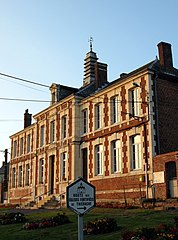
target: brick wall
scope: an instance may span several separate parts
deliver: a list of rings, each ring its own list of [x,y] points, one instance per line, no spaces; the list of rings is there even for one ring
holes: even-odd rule
[[[157,108],[158,114],[158,119],[157,126],[159,131],[160,149],[160,154],[171,152],[178,150],[178,103],[178,80],[176,81],[172,79],[165,78],[165,76],[162,76],[162,80],[161,78],[157,78],[156,82],[157,86],[157,90],[158,104]]]
[[[178,152],[176,151],[177,152],[173,152],[165,154],[157,155],[153,160],[153,172],[164,172],[165,179],[164,183],[154,183],[155,189],[155,197],[157,198],[166,199],[167,197],[167,190],[168,186],[167,186],[166,169],[166,163],[170,162],[174,162],[176,163],[177,173],[177,177],[178,175]]]

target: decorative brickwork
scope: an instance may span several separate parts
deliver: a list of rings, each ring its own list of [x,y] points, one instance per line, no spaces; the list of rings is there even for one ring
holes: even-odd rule
[[[105,159],[105,168],[106,168],[105,172],[105,176],[109,176],[109,144],[108,137],[105,137],[105,145],[104,143],[105,149],[104,153]]]
[[[123,148],[122,146],[123,160],[123,173],[128,173],[128,165],[127,167],[128,163],[127,150],[128,149],[127,144],[127,137],[126,132],[123,132],[122,140]]]
[[[104,117],[104,126],[107,127],[109,122],[109,115],[108,117],[109,112],[108,103],[108,98],[106,93],[104,96],[104,107],[103,111]]]

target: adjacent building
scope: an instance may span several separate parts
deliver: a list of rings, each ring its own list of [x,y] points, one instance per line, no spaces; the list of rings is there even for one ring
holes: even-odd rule
[[[169,166],[170,171],[175,172],[171,176],[176,179],[175,184],[177,184],[177,164],[178,158],[169,158],[157,169],[158,164],[163,160],[159,155],[178,151],[178,111],[177,107],[178,99],[178,70],[173,67],[172,52],[170,43],[160,42],[158,46],[159,57],[135,70],[129,73],[121,73],[119,78],[109,83],[107,77],[107,64],[99,62],[96,54],[90,44],[90,50],[86,55],[84,66],[84,75],[83,84],[80,89],[53,83],[50,88],[51,94],[51,101],[50,106],[33,116],[34,120],[32,125],[32,115],[26,110],[24,116],[24,129],[11,135],[11,155],[8,199],[10,203],[18,204],[22,202],[28,202],[53,196],[65,198],[66,186],[74,181],[80,175],[96,187],[96,202],[113,202],[134,201],[143,197],[160,197],[164,198],[171,197],[170,192],[171,187],[166,177],[165,164]]]

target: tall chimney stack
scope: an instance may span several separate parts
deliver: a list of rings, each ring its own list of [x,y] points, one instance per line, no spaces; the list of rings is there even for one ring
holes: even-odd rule
[[[25,128],[31,125],[32,118],[32,114],[30,114],[28,113],[28,109],[26,109],[24,115],[24,128]]]
[[[165,69],[166,70],[171,70],[173,67],[173,61],[172,57],[171,44],[165,42],[161,42],[156,46],[158,46],[159,58],[161,67]]]

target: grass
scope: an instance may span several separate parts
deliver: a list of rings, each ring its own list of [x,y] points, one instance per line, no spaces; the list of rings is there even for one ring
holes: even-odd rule
[[[84,216],[84,224],[90,220],[94,220],[98,218],[108,217],[116,219],[120,230],[109,234],[101,235],[84,236],[84,240],[100,240],[121,239],[121,233],[127,230],[132,230],[143,227],[155,227],[163,223],[169,224],[173,225],[174,220],[173,219],[176,215],[178,218],[178,212],[174,210],[165,211],[161,211],[142,209],[129,209],[131,210],[104,208],[95,208]],[[64,212],[69,218],[71,222],[70,224],[50,228],[33,230],[28,231],[23,229],[23,224],[0,225],[0,240],[6,239],[7,240],[51,240],[55,239],[62,240],[77,240],[78,236],[78,222],[77,215],[68,209],[61,210],[40,212],[35,212],[35,211],[30,214],[26,214],[26,218],[30,221],[35,221],[40,219],[47,218],[54,216],[59,212]],[[10,211],[6,209],[5,212]],[[1,209],[1,214],[3,212]]]

